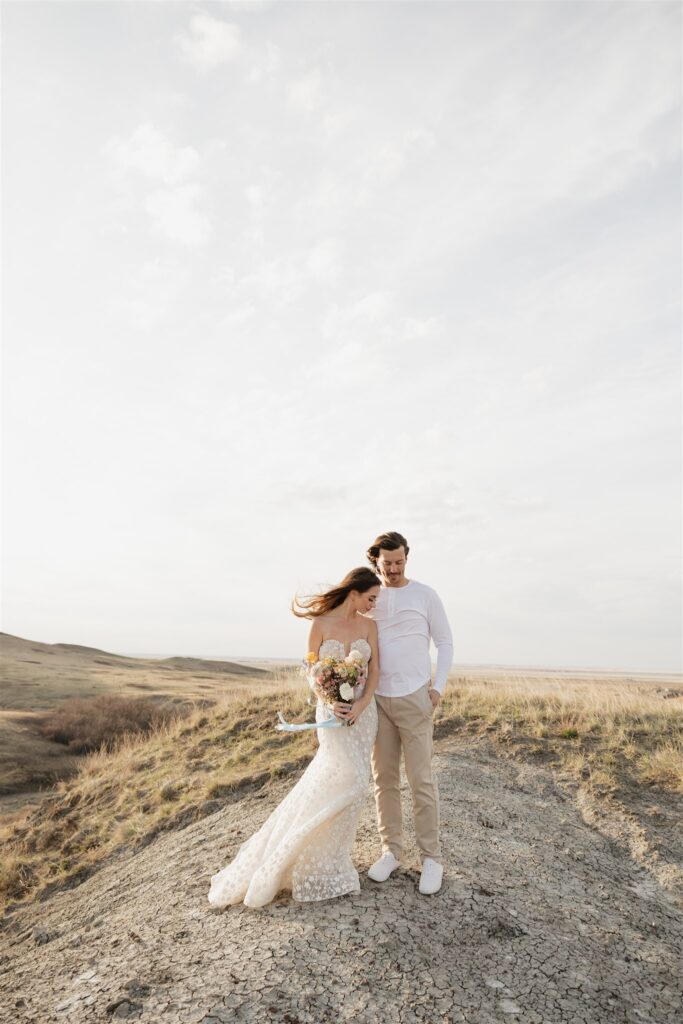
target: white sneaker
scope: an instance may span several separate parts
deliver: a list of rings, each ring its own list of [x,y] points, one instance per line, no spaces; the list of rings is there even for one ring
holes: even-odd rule
[[[419,886],[419,892],[422,894],[435,894],[441,887],[443,875],[443,866],[431,858],[425,858],[422,864],[422,869]]]
[[[394,870],[400,866],[400,862],[389,850],[377,861],[369,868],[368,873],[369,878],[377,882],[382,882],[386,881]]]

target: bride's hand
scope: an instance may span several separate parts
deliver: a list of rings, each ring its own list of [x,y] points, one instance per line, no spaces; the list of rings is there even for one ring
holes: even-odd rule
[[[354,702],[348,715],[346,718],[347,724],[352,724],[357,720],[360,715],[370,703],[370,699],[365,697],[361,697]]]
[[[348,722],[348,713],[352,710],[352,706],[350,704],[342,702],[335,702],[332,707],[335,717],[344,722]]]

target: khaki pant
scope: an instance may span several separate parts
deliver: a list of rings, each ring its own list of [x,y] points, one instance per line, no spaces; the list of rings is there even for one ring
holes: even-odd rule
[[[432,770],[433,732],[433,707],[428,693],[431,683],[426,683],[410,695],[399,697],[375,696],[379,723],[372,759],[379,832],[382,843],[382,852],[391,851],[398,860],[402,856],[403,836],[400,790],[400,771],[401,749],[404,756],[405,768],[413,799],[416,837],[421,856],[441,861],[441,850],[439,836],[439,801],[437,780]]]

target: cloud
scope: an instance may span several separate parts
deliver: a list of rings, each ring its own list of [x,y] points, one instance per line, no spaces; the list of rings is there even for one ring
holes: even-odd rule
[[[142,263],[126,285],[124,294],[118,306],[122,308],[126,317],[133,327],[143,331],[151,331],[167,319],[187,281],[187,273],[184,269],[166,264],[156,258]],[[118,305],[113,301],[114,308]]]
[[[253,289],[259,297],[273,299],[277,305],[286,304],[295,300],[304,292],[308,276],[297,261],[288,257],[266,260],[260,263],[256,270],[241,277],[239,284],[240,288]]]
[[[335,111],[327,111],[323,116],[323,130],[326,143],[333,143],[345,130],[353,125],[357,118],[356,112],[348,108]]]
[[[353,488],[341,482],[326,484],[317,480],[309,481],[299,479],[295,484],[286,484],[274,500],[289,507],[294,505],[298,507],[306,506],[312,510],[328,513],[333,512],[343,506],[348,499],[354,496]]]
[[[433,336],[442,326],[441,318],[434,316],[429,316],[424,318],[412,317],[408,316],[403,320],[402,335],[402,340],[408,342],[415,340],[421,340]]]
[[[221,320],[220,326],[228,329],[242,326],[256,314],[257,310],[255,306],[251,304],[247,304],[230,310]]]
[[[314,68],[299,79],[291,83],[288,88],[288,97],[292,105],[308,112],[312,112],[320,108],[323,102],[323,76],[319,69]]]
[[[338,282],[341,274],[340,243],[335,237],[322,238],[310,247],[285,256],[261,261],[255,270],[240,277],[235,286],[240,290],[254,291],[259,298],[272,300],[277,306],[285,305],[297,299],[314,283],[332,286]],[[252,203],[257,197],[255,193],[252,197]]]
[[[161,181],[168,185],[176,185],[197,173],[200,166],[200,156],[192,146],[174,146],[160,129],[151,123],[147,122],[140,125],[127,140],[116,136],[107,141],[104,146],[104,152],[123,170],[136,170],[148,177]]]
[[[260,14],[269,10],[275,2],[275,0],[224,0],[224,7],[230,11],[235,11],[246,14]]]
[[[188,180],[199,176],[202,170],[201,156],[192,146],[177,146],[154,124],[146,122],[136,128],[129,138],[113,137],[104,144],[103,151],[113,162],[121,177],[118,183],[120,190],[127,195],[128,206],[134,210],[136,203],[130,194],[130,185],[125,176],[134,171],[164,187],[148,193],[142,201],[143,208],[152,219],[155,229],[170,239],[194,246],[207,242],[212,230],[208,217],[196,207],[204,191],[197,181]],[[213,152],[217,147],[216,139],[209,143]]]
[[[157,229],[171,239],[192,246],[201,245],[207,241],[211,233],[211,224],[205,214],[194,207],[202,192],[200,185],[195,184],[187,184],[171,189],[159,190],[149,195],[144,202],[144,208],[152,218]]]
[[[373,329],[378,323],[386,319],[393,309],[394,297],[390,291],[379,290],[367,294],[354,302],[341,307],[336,303],[331,306],[323,320],[322,328],[323,336],[329,340],[336,338],[341,334],[345,334],[350,324],[361,329],[366,325]]]
[[[266,80],[274,78],[282,66],[282,56],[280,48],[268,40],[265,45],[264,52],[253,58],[252,66],[247,77],[247,81],[254,84]]]
[[[234,61],[243,49],[240,30],[237,25],[213,17],[205,12],[192,16],[189,25],[189,34],[176,36],[176,42],[183,60],[203,72],[209,71],[220,65]]]
[[[306,267],[311,277],[315,280],[332,284],[337,283],[341,274],[340,245],[337,239],[327,238],[315,244],[308,252],[306,259]]]
[[[398,141],[390,141],[381,144],[367,165],[367,179],[369,183],[386,183],[398,178],[406,165],[411,159],[417,159],[429,155],[437,146],[437,137],[432,131],[421,128],[412,128],[404,131]]]
[[[277,190],[282,180],[282,172],[267,164],[262,164],[258,169],[258,173],[254,176],[255,180],[250,181],[244,188],[244,194],[254,216],[261,216],[265,211],[267,207],[278,201],[278,194]]]
[[[549,367],[537,366],[522,374],[521,379],[523,385],[531,392],[544,392],[548,386]]]
[[[263,190],[260,186],[252,184],[245,188],[245,195],[250,205],[255,209],[259,209],[263,206],[264,198],[264,194]]]
[[[372,124],[368,112],[349,108],[326,112],[322,115],[322,139],[333,163],[326,162],[319,170],[308,193],[301,196],[300,205],[308,212],[311,207],[320,208],[329,216],[337,212],[345,220],[349,209],[368,206],[391,198],[391,187],[401,183],[404,175],[408,178],[413,171],[435,166],[428,159],[439,144],[438,135],[429,129],[417,126],[405,127],[393,126],[389,119],[378,127]],[[447,162],[450,155],[446,152],[442,159]]]

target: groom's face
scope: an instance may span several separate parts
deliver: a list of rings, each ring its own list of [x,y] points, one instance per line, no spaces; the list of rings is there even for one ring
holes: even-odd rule
[[[400,586],[404,584],[405,580],[405,569],[407,557],[403,545],[396,550],[381,549],[377,561],[377,567],[386,586]]]

